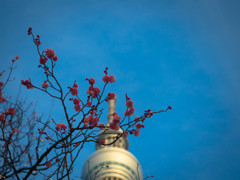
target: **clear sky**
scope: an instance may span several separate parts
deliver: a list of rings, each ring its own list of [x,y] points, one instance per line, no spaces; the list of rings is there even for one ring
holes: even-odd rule
[[[239,59],[240,51],[240,3],[236,0],[201,0],[197,1],[189,0],[118,0],[73,0],[69,1],[57,0],[28,1],[22,0],[0,0],[0,29],[1,69],[6,68],[13,57],[20,55],[18,67],[14,73],[17,82],[8,86],[8,94],[16,94],[21,79],[26,79],[30,77],[35,84],[41,84],[44,76],[40,72],[37,66],[39,62],[35,48],[27,32],[28,27],[33,27],[33,32],[39,34],[43,43],[42,48],[53,48],[59,58],[56,69],[56,75],[66,88],[76,79],[80,86],[80,92],[84,94],[87,87],[85,77],[93,77],[101,87],[101,79],[105,67],[109,66],[109,73],[115,75],[117,80],[108,90],[116,93],[118,97],[117,106],[117,111],[120,115],[124,110],[124,94],[127,93],[135,103],[136,115],[141,115],[145,109],[159,110],[172,104],[173,110],[167,113],[156,116],[145,123],[146,128],[142,130],[140,137],[130,137],[130,150],[140,161],[145,175],[155,175],[155,179],[174,180],[200,180],[204,179],[217,180],[233,180],[240,179],[240,100],[239,96],[240,88],[240,63]],[[53,111],[53,118],[60,122],[63,118],[58,102],[53,102],[45,95],[34,90],[26,90],[22,87],[22,97],[27,96],[31,100],[38,101],[38,113],[47,115],[50,110],[51,104],[55,103]],[[94,152],[94,144],[88,144],[82,153],[76,164],[74,174],[79,176],[79,170],[89,155]],[[103,117],[107,118],[106,113]]]

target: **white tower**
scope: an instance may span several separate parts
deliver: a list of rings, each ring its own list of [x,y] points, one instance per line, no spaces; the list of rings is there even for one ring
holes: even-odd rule
[[[129,146],[129,142],[127,138],[121,137],[120,139],[111,145],[105,146],[96,143],[96,152],[91,155],[85,163],[83,167],[82,174],[82,179],[87,180],[143,180],[142,173],[140,164],[133,154],[128,151]],[[106,144],[113,142],[116,137],[122,130],[116,131],[112,130],[108,129],[109,130],[103,130],[100,134],[98,140],[104,139]],[[116,100],[110,100],[109,103],[108,124],[110,124],[113,119],[113,114],[115,111],[115,104]]]

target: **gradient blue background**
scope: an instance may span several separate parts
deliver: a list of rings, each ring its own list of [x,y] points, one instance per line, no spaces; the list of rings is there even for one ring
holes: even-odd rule
[[[31,78],[34,83],[39,85],[43,82],[44,77],[37,67],[39,62],[35,47],[27,33],[28,27],[33,27],[33,32],[40,35],[43,43],[42,49],[50,48],[54,49],[59,58],[56,68],[56,75],[66,88],[76,79],[80,86],[80,94],[84,95],[87,87],[86,77],[94,77],[97,81],[97,85],[102,86],[101,80],[105,67],[109,66],[109,73],[115,75],[117,80],[108,90],[116,93],[118,97],[117,112],[121,114],[125,110],[124,99],[124,94],[128,93],[135,103],[136,115],[141,115],[145,109],[159,110],[172,104],[172,111],[154,117],[145,123],[146,128],[142,130],[140,137],[130,137],[130,150],[140,161],[145,175],[155,175],[155,179],[178,180],[219,180],[240,179],[240,124],[239,119],[240,111],[239,90],[240,64],[239,60],[240,50],[240,20],[239,1],[209,0],[194,1],[190,0],[165,0],[151,1],[147,0],[121,1],[111,0],[67,1],[51,0],[34,1],[0,0],[0,29],[1,69],[6,69],[9,65],[12,58],[19,54],[20,59],[17,63],[18,67],[14,73],[17,83],[8,84],[7,94],[16,94],[21,79]],[[54,102],[52,117],[59,122],[64,119],[59,104],[36,90],[26,90],[22,88],[22,96],[38,102],[38,113],[47,116]],[[83,164],[89,155],[94,152],[94,144],[89,144],[83,151],[76,164],[74,174],[78,177]]]

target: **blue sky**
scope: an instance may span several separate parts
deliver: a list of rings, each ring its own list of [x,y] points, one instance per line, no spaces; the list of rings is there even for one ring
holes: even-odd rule
[[[60,0],[25,1],[1,0],[0,5],[0,29],[1,69],[8,67],[11,59],[17,55],[21,56],[15,74],[16,82],[29,78],[40,85],[44,77],[37,67],[38,61],[36,50],[31,40],[27,35],[27,29],[31,26],[36,34],[40,34],[43,43],[42,48],[53,48],[59,58],[56,69],[56,75],[66,88],[76,79],[80,86],[80,90],[84,95],[87,84],[84,79],[91,76],[97,80],[97,84],[101,86],[101,78],[105,67],[109,66],[109,73],[115,75],[117,80],[108,90],[116,93],[118,97],[117,110],[120,113],[124,111],[124,96],[126,92],[135,102],[136,115],[140,115],[145,109],[159,110],[172,104],[173,110],[165,114],[158,115],[146,122],[146,126],[139,137],[130,137],[130,150],[140,161],[145,175],[155,175],[156,179],[172,180],[211,179],[215,180],[240,179],[240,124],[239,120],[240,64],[239,60],[240,48],[239,1],[207,0],[194,1],[188,0],[177,1],[173,0],[138,1],[114,0],[64,1]],[[52,102],[56,105],[53,111],[53,118],[61,121],[63,117],[59,110],[58,102],[53,102],[46,96],[34,90],[28,91],[22,88],[22,94],[31,100],[38,101],[38,114],[48,114]],[[77,175],[87,157],[94,152],[94,144],[89,144],[84,150],[75,167],[75,174]],[[8,94],[16,94],[19,83],[8,85]]]

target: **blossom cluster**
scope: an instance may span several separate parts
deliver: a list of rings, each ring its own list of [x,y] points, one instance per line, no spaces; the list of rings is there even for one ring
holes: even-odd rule
[[[108,82],[113,83],[116,81],[115,76],[111,75],[108,75],[108,71],[107,73],[108,68],[107,66],[104,72],[105,74],[102,79],[105,83],[110,83]]]
[[[86,128],[90,126],[91,127],[97,127],[97,126],[101,129],[102,129],[106,126],[102,123],[99,124],[99,119],[100,121],[99,115],[95,110],[91,110],[90,113],[90,115],[85,117],[84,118],[83,120],[84,126],[82,126]]]

